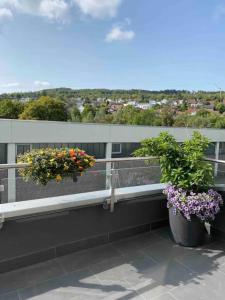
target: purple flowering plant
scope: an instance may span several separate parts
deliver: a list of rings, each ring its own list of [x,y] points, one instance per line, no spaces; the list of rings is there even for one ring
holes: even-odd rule
[[[205,192],[198,192],[196,193],[192,191],[188,192],[180,188],[177,188],[171,185],[168,185],[164,192],[167,196],[167,201],[168,199],[167,205],[168,209],[172,208],[175,215],[181,213],[186,219],[190,221],[192,216],[196,216],[202,221],[210,221],[215,219],[215,215],[220,211],[220,207],[223,203],[222,197],[219,193],[212,189]]]
[[[135,151],[134,156],[156,156],[159,161],[161,172],[161,182],[169,184],[168,185],[164,192],[167,196],[168,202],[167,207],[173,209],[174,214],[181,213],[186,219],[191,220],[191,215],[196,216],[203,221],[213,220],[216,214],[220,211],[220,207],[223,203],[222,196],[212,189],[214,185],[213,167],[212,164],[204,160],[204,155],[210,144],[210,141],[198,131],[195,130],[191,138],[181,143],[177,142],[175,138],[167,132],[160,133],[159,136],[144,140],[141,144],[141,148]]]

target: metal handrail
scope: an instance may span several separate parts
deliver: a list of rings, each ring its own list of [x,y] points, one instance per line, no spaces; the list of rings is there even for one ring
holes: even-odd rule
[[[141,161],[153,159],[157,159],[158,158],[153,156],[149,156],[147,157],[133,157],[117,158],[113,158],[109,159],[109,158],[100,159],[96,159],[96,164],[101,163],[111,163],[129,161]],[[3,169],[15,169],[26,168],[30,166],[30,164],[26,163],[12,163],[10,164],[0,164],[0,170]],[[225,160],[221,160],[209,158],[205,157],[204,160],[213,162],[218,163],[225,164]]]
[[[204,160],[213,162],[218,163],[225,164],[225,160],[221,160],[209,158],[204,158]]]
[[[100,159],[96,159],[96,163],[111,163],[127,161],[143,161],[153,159],[157,159],[157,157],[149,156],[147,157],[130,157],[122,158]],[[26,163],[13,163],[9,164],[0,164],[0,169],[15,169],[26,168],[30,166],[30,164]]]

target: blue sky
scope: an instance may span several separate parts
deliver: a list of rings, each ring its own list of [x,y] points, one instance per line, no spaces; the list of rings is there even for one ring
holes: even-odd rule
[[[0,93],[6,92],[36,90],[45,88],[64,87],[78,88],[147,89],[151,90],[166,89],[212,90],[225,89],[225,0],[54,0],[0,0]]]

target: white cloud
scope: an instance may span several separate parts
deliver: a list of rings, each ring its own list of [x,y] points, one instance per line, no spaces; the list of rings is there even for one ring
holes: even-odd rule
[[[49,18],[49,19],[53,19],[57,20],[64,19],[64,18],[67,14],[69,10],[69,5],[63,0],[42,0],[40,4],[40,12],[42,16],[45,16]]]
[[[118,8],[122,1],[123,0],[73,0],[75,4],[77,4],[82,12],[84,14],[96,18],[115,17],[117,13]]]
[[[46,86],[44,87],[49,86],[50,86],[50,83],[47,81],[42,81],[36,80],[35,82],[34,80],[34,85],[39,86],[44,86],[42,87]]]
[[[0,85],[1,88],[12,88],[20,86],[21,85],[17,82],[13,82],[9,83],[5,83]]]
[[[12,10],[19,13],[31,14],[45,17],[51,20],[60,20],[64,19],[68,12],[70,6],[66,0],[0,0],[0,7],[6,8],[10,8]]]
[[[5,20],[11,19],[13,18],[13,14],[11,10],[7,8],[0,8],[0,21]]]
[[[135,32],[132,30],[124,30],[121,25],[116,25],[115,27],[114,25],[110,32],[106,35],[106,39],[105,37],[106,42],[121,41],[128,41],[132,40],[135,36]]]

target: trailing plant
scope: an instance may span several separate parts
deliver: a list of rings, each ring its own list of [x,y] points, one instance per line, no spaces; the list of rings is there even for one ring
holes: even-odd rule
[[[40,183],[46,185],[50,181],[55,179],[58,183],[65,177],[70,177],[76,180],[76,176],[79,175],[81,176],[85,170],[94,166],[95,162],[94,157],[89,155],[84,151],[78,148],[72,149],[53,149],[49,148],[43,149],[33,150],[17,157],[17,163],[27,163],[31,166],[19,170],[19,175],[21,175],[25,181],[31,180],[38,184]]]
[[[206,192],[198,193],[191,192],[189,193],[181,188],[177,188],[173,186],[169,185],[164,191],[167,196],[168,201],[166,206],[173,209],[173,214],[175,215],[181,212],[187,220],[191,220],[191,216],[195,215],[202,221],[210,221],[215,219],[215,215],[220,211],[220,206],[223,202],[221,195],[217,192],[211,189]]]
[[[155,156],[159,158],[159,160],[161,171],[161,182],[168,183],[178,188],[195,192],[204,191],[213,186],[214,184],[213,169],[212,164],[204,160],[204,156],[205,152],[210,145],[210,141],[199,132],[195,131],[193,134],[191,139],[187,140],[182,143],[178,143],[174,137],[167,132],[160,133],[158,137],[154,137],[149,139],[145,139],[141,144],[141,148],[135,151],[134,156]]]

